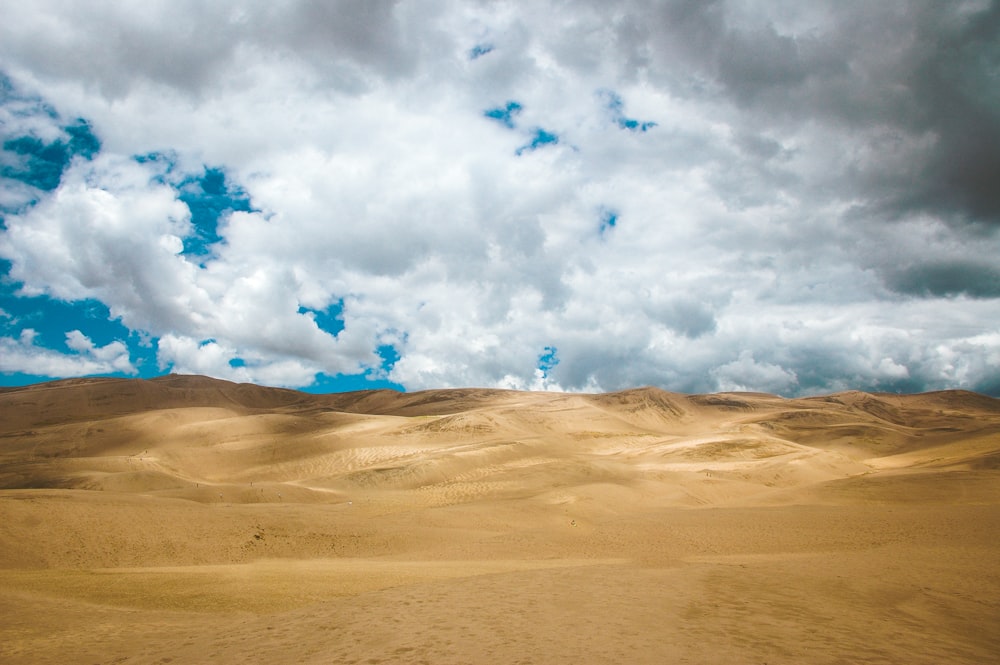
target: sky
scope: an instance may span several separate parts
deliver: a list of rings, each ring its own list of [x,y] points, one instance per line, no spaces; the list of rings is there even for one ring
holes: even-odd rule
[[[757,391],[797,397],[852,389],[906,393],[959,387],[1000,397],[1000,1],[624,0],[620,1],[294,0],[275,2],[0,0],[0,385],[96,375],[148,378],[172,372],[322,392],[387,387],[404,390],[469,386],[595,392],[649,385],[680,392]]]

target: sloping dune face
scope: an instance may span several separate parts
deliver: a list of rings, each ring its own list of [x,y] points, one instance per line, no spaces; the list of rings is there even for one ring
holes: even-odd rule
[[[992,662],[1000,654],[1000,400],[960,391],[911,395],[848,393],[794,400],[759,394],[680,395],[652,388],[588,395],[467,389],[401,393],[386,391],[317,395],[171,375],[155,380],[71,380],[0,391],[0,661],[5,662],[462,662]]]

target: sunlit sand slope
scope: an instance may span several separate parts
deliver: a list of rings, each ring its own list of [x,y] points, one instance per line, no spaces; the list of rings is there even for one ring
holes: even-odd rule
[[[0,391],[0,662],[534,662],[991,662],[1000,654],[1000,400],[961,391],[909,395],[847,393],[799,400],[744,393],[686,396],[647,387],[603,396],[472,389],[313,395],[194,377],[171,376],[153,380],[77,379]]]

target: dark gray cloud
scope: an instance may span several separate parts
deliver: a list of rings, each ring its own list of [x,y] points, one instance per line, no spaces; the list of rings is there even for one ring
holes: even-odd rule
[[[1000,269],[995,265],[988,265],[972,262],[948,261],[929,261],[929,262],[888,272],[886,279],[888,286],[899,293],[911,295],[943,297],[962,295],[977,298],[1000,298]]]
[[[745,129],[758,131],[763,127],[786,133],[823,122],[842,134],[844,153],[868,143],[870,159],[830,163],[832,184],[843,195],[865,192],[865,205],[885,220],[925,211],[959,221],[1000,224],[1000,188],[995,185],[1000,165],[1000,13],[999,3],[850,2],[803,5],[761,5],[759,10],[737,11],[736,3],[679,1],[658,3],[633,2],[618,23],[619,45],[627,63],[641,63],[651,78],[669,85],[676,94],[729,102],[740,111],[730,119]],[[653,18],[640,25],[637,14]],[[753,157],[759,146],[746,145]]]
[[[232,59],[240,35],[221,6],[180,2],[170,6],[154,3],[132,10],[124,7],[113,15],[89,5],[62,4],[36,10],[26,7],[9,6],[4,8],[8,21],[2,37],[7,46],[1,50],[6,58],[39,73],[75,79],[112,97],[123,96],[138,81],[151,81],[186,91],[199,91],[216,79],[222,66]]]
[[[309,62],[321,75],[336,72],[346,75],[350,66],[361,84],[367,84],[368,72],[375,77],[391,79],[411,74],[417,69],[423,50],[449,46],[450,37],[444,34],[437,35],[437,47],[429,34],[415,33],[416,29],[424,29],[433,21],[434,7],[424,6],[421,14],[414,14],[412,9],[397,0],[298,0],[291,3],[270,6],[262,12],[247,15],[247,28],[254,33],[253,40],[293,53]]]
[[[906,81],[912,89],[915,103],[922,112],[914,129],[931,132],[937,139],[921,171],[922,179],[899,201],[947,214],[953,211],[965,214],[973,220],[1000,226],[1000,189],[997,185],[997,175],[1000,171],[1000,17],[1000,4],[991,1],[983,10],[962,17],[919,12],[911,58],[915,65]]]
[[[716,328],[717,324],[713,310],[710,304],[694,296],[682,296],[663,303],[656,303],[650,302],[647,311],[652,319],[664,325],[683,336],[694,339],[713,332]]]
[[[449,48],[449,37],[441,33],[434,42],[424,30],[434,19],[433,7],[425,6],[420,14],[394,0],[296,0],[284,3],[204,3],[193,0],[174,2],[150,2],[141,7],[99,8],[82,4],[54,3],[44,8],[13,8],[5,13],[9,20],[4,36],[6,56],[36,71],[93,84],[110,97],[126,96],[136,84],[150,82],[195,95],[210,95],[222,87],[239,83],[232,78],[232,68],[259,66],[259,59],[291,59],[309,64],[313,75],[342,89],[356,92],[366,89],[375,80],[413,74],[423,53]]]
[[[847,207],[860,244],[885,241],[875,228],[930,217],[949,225],[952,236],[945,243],[974,245],[1000,231],[1000,3],[925,3],[921,2],[761,5],[756,12],[730,2],[632,3],[635,13],[654,17],[653,28],[639,28],[630,18],[619,21],[630,40],[619,43],[630,63],[641,59],[651,79],[660,81],[677,94],[713,102],[717,118],[736,128],[733,154],[717,162],[711,176],[723,200],[736,209],[769,205],[789,195],[808,205]],[[872,266],[893,291],[919,297],[964,295],[995,298],[995,272],[987,267],[929,255],[900,264],[898,255]],[[800,244],[815,247],[815,237],[803,231]],[[783,237],[786,248],[797,241]]]

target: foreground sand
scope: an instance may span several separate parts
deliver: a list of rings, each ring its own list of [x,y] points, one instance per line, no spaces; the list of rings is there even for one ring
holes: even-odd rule
[[[900,396],[853,393],[799,400],[744,394],[687,397],[650,389],[590,396],[471,390],[314,396],[190,377],[167,377],[152,381],[78,380],[0,391],[0,663],[16,663],[985,663],[1000,659],[1000,402],[968,392]]]

